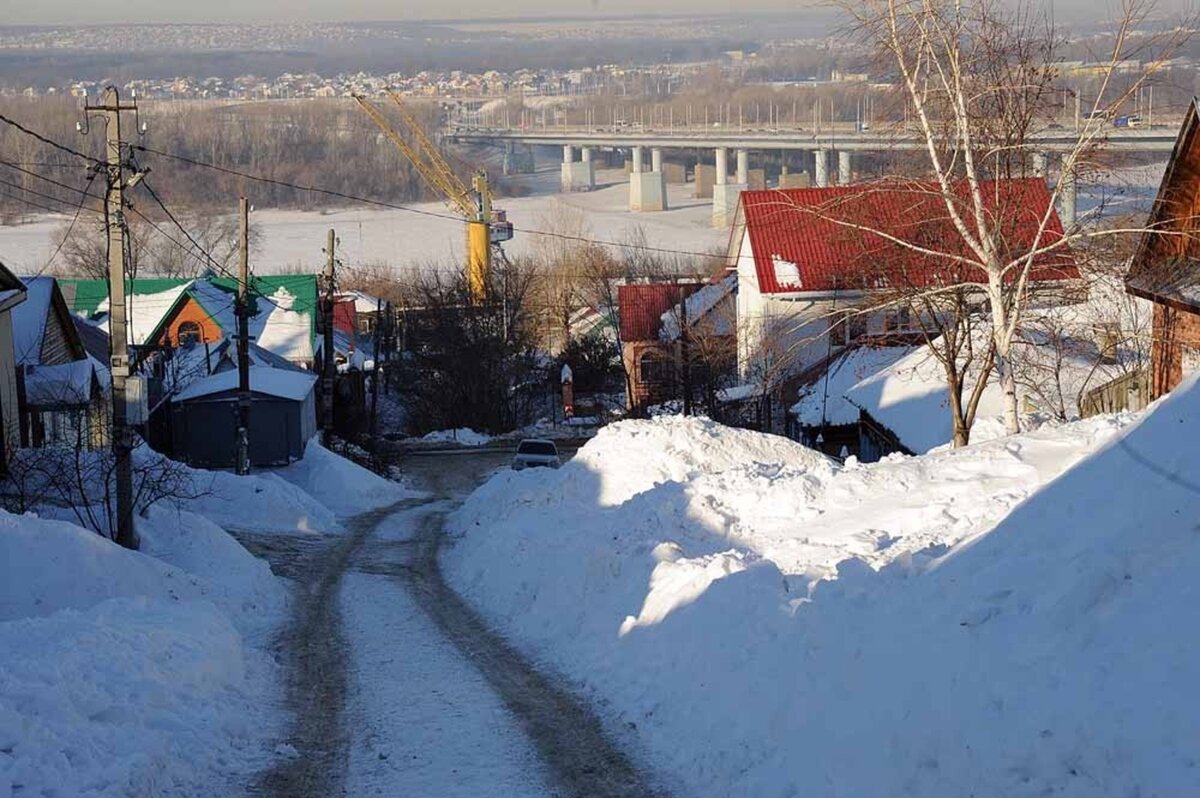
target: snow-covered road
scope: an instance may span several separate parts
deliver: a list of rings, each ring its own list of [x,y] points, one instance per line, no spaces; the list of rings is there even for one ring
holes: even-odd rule
[[[409,475],[436,498],[407,501],[347,520],[348,535],[299,540],[258,533],[239,535],[252,550],[270,560],[275,571],[295,581],[293,619],[280,640],[278,654],[289,672],[287,694],[292,728],[279,761],[258,781],[256,793],[293,798],[312,796],[592,796],[624,798],[659,794],[604,732],[597,718],[550,674],[543,673],[496,634],[443,582],[438,561],[444,517],[476,485],[512,455],[487,449],[473,454],[425,453],[409,460]]]

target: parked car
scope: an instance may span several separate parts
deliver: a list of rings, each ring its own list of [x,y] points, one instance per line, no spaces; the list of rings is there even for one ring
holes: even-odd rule
[[[535,467],[546,467],[557,468],[560,464],[559,454],[554,441],[543,439],[525,439],[520,442],[513,460],[513,470],[519,470]]]

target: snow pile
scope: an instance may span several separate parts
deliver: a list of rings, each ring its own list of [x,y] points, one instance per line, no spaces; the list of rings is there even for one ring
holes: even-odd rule
[[[303,459],[277,472],[279,476],[315,498],[339,515],[350,515],[359,513],[419,495],[396,482],[385,479],[347,459],[330,452],[315,438],[307,443]]]
[[[609,711],[612,726],[637,735],[640,749],[689,796],[791,796],[814,790],[833,795],[1184,795],[1200,790],[1192,743],[1200,733],[1194,685],[1200,677],[1200,628],[1195,613],[1200,546],[1193,524],[1200,511],[1200,460],[1190,442],[1200,435],[1200,389],[1188,387],[1144,417],[1101,417],[953,451],[840,468],[786,441],[685,418],[623,423],[606,429],[557,473],[498,474],[448,521],[460,542],[445,555],[448,576],[478,608],[520,644],[558,668]]]
[[[451,430],[439,430],[428,433],[417,440],[423,443],[451,443],[463,446],[475,447],[488,444],[492,439],[489,435],[465,427]]]
[[[277,725],[262,701],[277,679],[266,648],[246,646],[242,634],[259,635],[284,611],[284,590],[267,569],[219,529],[192,515],[152,508],[150,518],[138,520],[147,553],[127,551],[90,532],[65,523],[0,512],[0,756],[0,794],[106,796],[153,795],[201,795],[227,792],[268,761],[267,738]]]

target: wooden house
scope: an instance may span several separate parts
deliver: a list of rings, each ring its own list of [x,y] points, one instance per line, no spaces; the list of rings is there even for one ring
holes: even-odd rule
[[[1200,116],[1196,99],[1188,109],[1147,223],[1131,261],[1126,283],[1126,291],[1153,303],[1150,386],[1149,391],[1151,400],[1168,392],[1181,382],[1185,375],[1200,368],[1200,225],[1195,210],[1200,201]]]
[[[17,367],[14,348],[12,311],[26,299],[26,290],[24,284],[0,263],[0,472],[6,471],[9,451],[18,446],[20,433]]]
[[[52,445],[92,449],[106,445],[109,439],[109,413],[104,387],[108,383],[101,364],[89,356],[56,280],[48,276],[24,278],[28,299],[13,311],[15,359],[17,366],[21,446],[33,447]]]

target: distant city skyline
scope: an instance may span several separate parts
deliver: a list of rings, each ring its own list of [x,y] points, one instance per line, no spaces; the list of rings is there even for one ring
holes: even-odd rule
[[[338,21],[409,21],[490,18],[500,19],[543,15],[553,17],[630,15],[651,13],[672,14],[701,14],[718,13],[739,14],[811,10],[824,5],[816,0],[659,0],[649,9],[645,0],[510,0],[502,5],[488,0],[460,0],[448,3],[443,0],[350,0],[246,0],[199,3],[176,0],[46,0],[36,3],[2,0],[0,24],[23,24],[188,23],[240,23]],[[1091,20],[1118,7],[1112,1],[1097,3],[1093,0],[1053,0],[1054,13],[1065,19],[1086,13]],[[1195,5],[1189,0],[1164,0],[1158,7],[1168,14]]]

